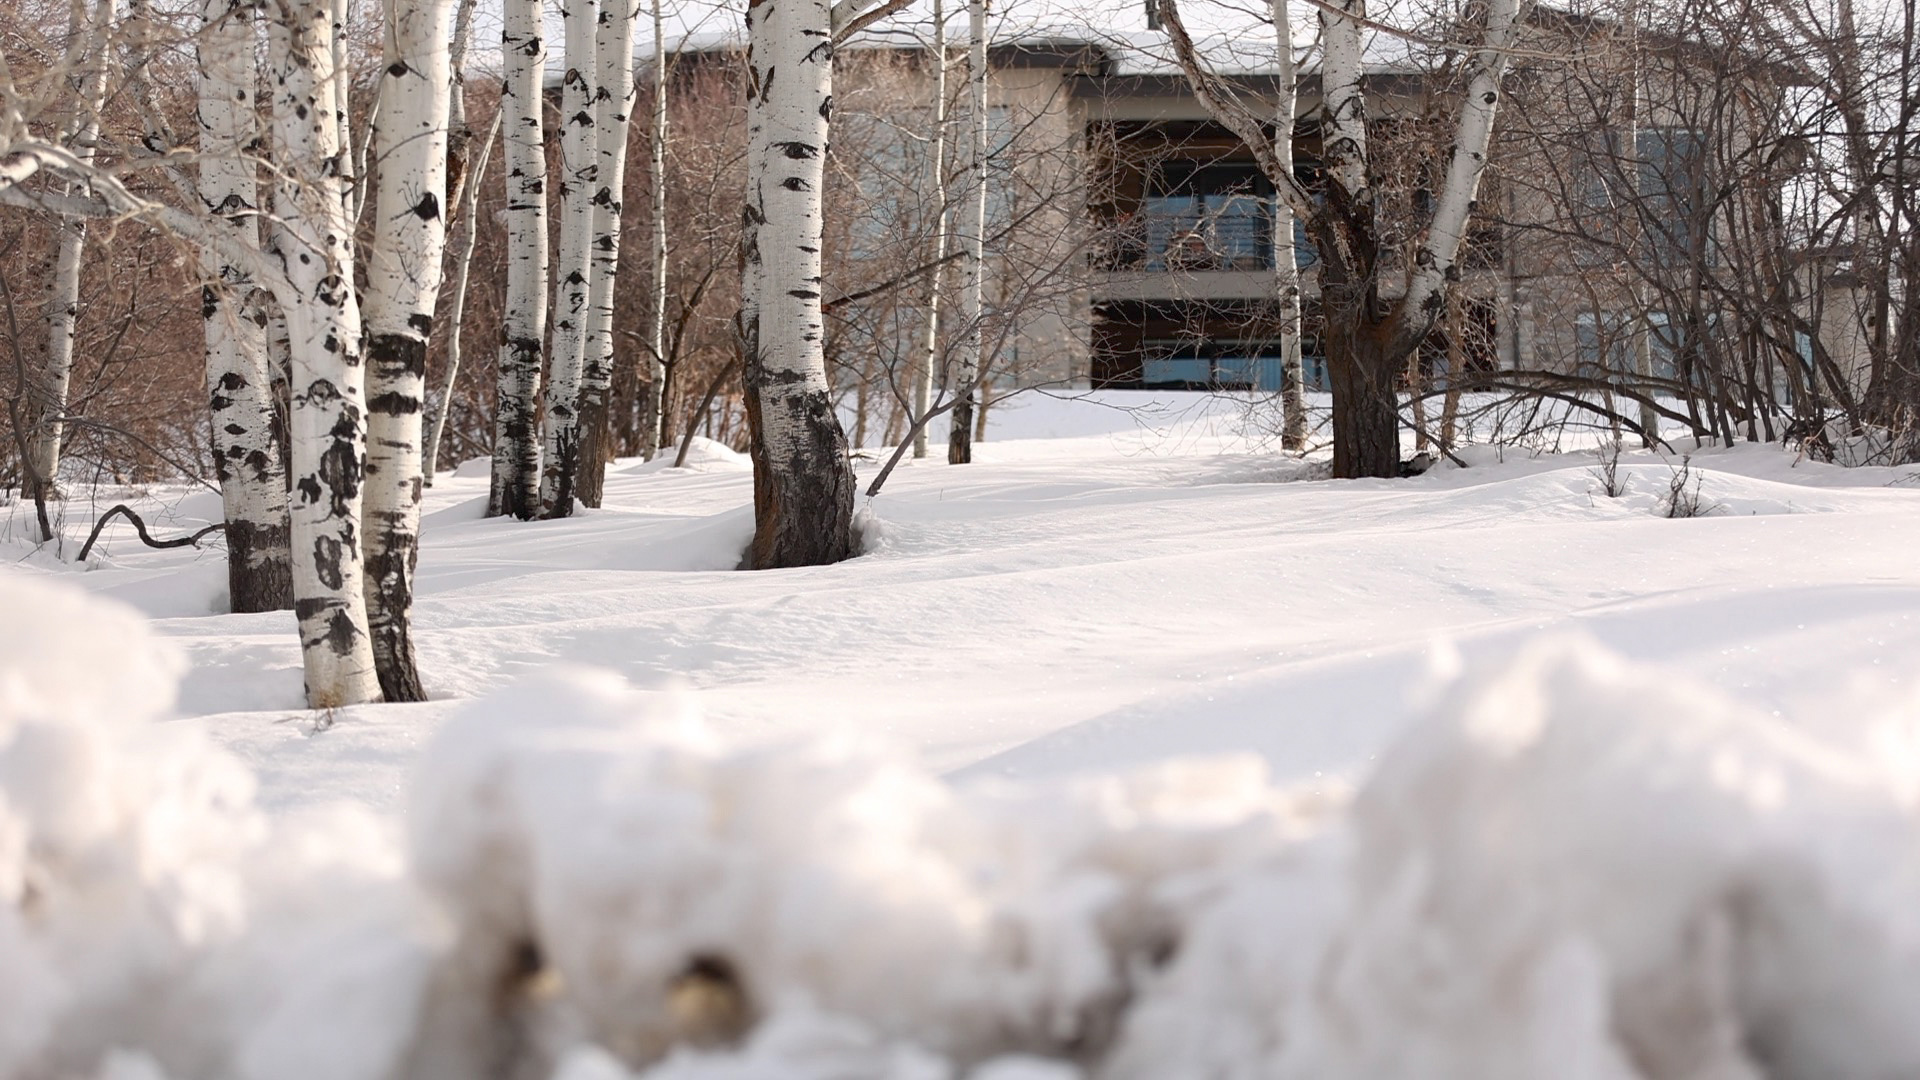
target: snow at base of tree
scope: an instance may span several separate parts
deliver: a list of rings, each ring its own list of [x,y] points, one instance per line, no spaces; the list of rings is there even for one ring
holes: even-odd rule
[[[1122,775],[948,783],[897,755],[839,736],[743,745],[714,734],[684,698],[583,669],[553,669],[470,704],[433,736],[411,786],[404,839],[350,807],[271,816],[255,806],[249,767],[166,716],[181,663],[136,614],[115,604],[11,572],[0,574],[0,609],[36,615],[0,628],[0,1077],[366,1079],[439,1075],[534,1075],[570,1080],[1056,1080],[1104,1078],[1866,1078],[1920,1073],[1920,828],[1920,705],[1891,708],[1859,749],[1823,742],[1669,669],[1627,662],[1578,637],[1540,639],[1499,661],[1443,673],[1447,686],[1350,790],[1278,786],[1254,756],[1174,760]]]

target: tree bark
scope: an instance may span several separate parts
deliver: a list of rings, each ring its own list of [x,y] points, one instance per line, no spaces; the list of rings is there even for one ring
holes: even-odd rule
[[[608,409],[615,360],[614,301],[619,264],[627,143],[634,88],[632,65],[633,25],[639,14],[638,0],[601,0],[595,41],[597,76],[593,111],[597,174],[593,205],[589,301],[580,402],[581,441],[578,494],[585,506],[601,506],[606,466],[612,454]]]
[[[546,326],[548,234],[541,82],[545,59],[540,0],[505,0],[503,16],[503,109],[508,259],[503,337],[498,365],[497,396],[488,516],[510,515],[525,520],[538,513],[540,472],[537,413]]]
[[[915,374],[910,421],[914,424],[913,457],[920,459],[927,457],[929,445],[926,424],[920,422],[931,409],[937,370],[940,366],[939,334],[944,264],[950,241],[949,191],[946,177],[947,73],[946,11],[943,0],[934,0],[933,87],[933,130],[929,181],[936,214],[932,273],[929,278],[924,346],[920,368]]]
[[[204,356],[211,417],[212,455],[222,494],[231,611],[241,613],[287,609],[293,606],[291,551],[289,546],[286,461],[277,419],[267,340],[267,303],[247,269],[228,260],[203,255],[203,271],[212,282],[203,287]],[[257,247],[259,241],[258,188],[254,158],[260,151],[255,99],[256,82],[254,5],[243,0],[204,0],[197,45],[199,150],[198,194],[208,213],[230,230],[234,244]]]
[[[1397,382],[1407,354],[1390,346],[1384,326],[1361,307],[1365,303],[1341,299],[1336,289],[1322,296],[1326,316],[1323,336],[1333,396],[1334,477],[1397,477],[1401,466]]]
[[[384,698],[390,702],[425,701],[410,628],[424,476],[422,454],[426,356],[443,266],[450,99],[450,31],[456,0],[385,0],[385,51],[375,149],[379,163],[372,256],[369,260],[366,317],[368,336],[368,442],[365,497],[365,545],[367,600],[374,658]]]
[[[288,323],[291,357],[289,428],[294,488],[290,511],[295,599],[309,704],[316,709],[374,701],[380,696],[368,630],[361,550],[363,460],[366,438],[360,313],[353,287],[352,231],[340,161],[350,150],[341,140],[346,74],[335,67],[333,11],[326,3],[299,4],[281,0],[269,25],[274,130],[280,169],[275,186],[275,209],[284,231],[287,278],[275,286]]]
[[[973,425],[977,385],[983,373],[984,257],[986,202],[987,109],[986,102],[987,64],[985,0],[969,0],[969,161],[963,236],[967,254],[961,263],[961,288],[959,308],[962,335],[953,375],[953,392],[956,398],[950,421],[948,460],[951,465],[972,462]]]
[[[586,359],[588,311],[592,270],[589,248],[595,216],[594,197],[598,190],[594,104],[596,0],[566,0],[563,6],[566,69],[562,91],[561,182],[559,191],[561,220],[559,249],[554,265],[552,349],[547,390],[540,501],[543,518],[562,518],[572,515],[580,468],[580,406]]]
[[[750,0],[748,11],[748,175],[744,210],[741,326],[745,341],[744,393],[755,482],[756,531],[743,564],[752,569],[828,564],[850,557],[857,548],[851,519],[854,487],[846,440],[831,400],[824,358],[821,271],[823,166],[828,144],[833,50],[831,11],[825,0]]]
[[[1302,289],[1294,242],[1295,214],[1283,188],[1276,198],[1272,241],[1280,331],[1282,379],[1282,447],[1295,453],[1306,449],[1307,421],[1304,400],[1304,368],[1302,354]],[[1273,146],[1277,166],[1291,177],[1294,167],[1293,141],[1297,107],[1297,85],[1290,17],[1290,0],[1273,0],[1270,7],[1276,42],[1276,101],[1273,120]]]

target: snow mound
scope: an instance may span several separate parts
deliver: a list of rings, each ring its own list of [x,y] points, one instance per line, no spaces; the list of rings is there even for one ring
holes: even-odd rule
[[[613,677],[575,673],[536,678],[473,709],[441,731],[416,787],[411,824],[417,873],[452,914],[470,957],[457,963],[494,981],[529,956],[563,988],[572,1025],[629,1062],[653,1062],[675,1046],[732,1041],[765,1020],[747,1054],[764,1054],[769,1032],[811,1048],[823,1038],[844,1053],[871,1036],[877,1062],[893,1039],[968,1063],[1023,1049],[1056,1053],[1107,1040],[1126,998],[1126,967],[1165,949],[1180,905],[1154,894],[1159,887],[1226,874],[1304,831],[1294,803],[1267,785],[1263,766],[1249,760],[1175,766],[1130,780],[1089,781],[1052,791],[959,792],[894,757],[844,739],[738,751],[711,739],[671,697],[631,694]],[[781,1024],[817,1010],[839,1017],[833,1023]]]
[[[607,674],[558,668],[469,706],[434,738],[412,787],[405,851],[370,818],[339,812],[273,820],[254,809],[246,767],[159,717],[176,664],[130,612],[0,574],[0,605],[35,617],[0,646],[0,1077],[390,1079],[514,1075],[576,1080],[1139,1080],[1162,1077],[1657,1080],[1920,1075],[1919,756],[1844,751],[1746,710],[1666,669],[1628,664],[1581,640],[1547,640],[1458,680],[1349,798],[1278,788],[1254,757],[1177,761],[1128,775],[950,785],[888,751],[832,734],[785,745],[733,746],[705,729],[687,697],[635,691]],[[1919,711],[1885,717],[1886,746],[1912,748]]]
[[[1920,860],[1908,777],[1868,760],[1843,756],[1764,716],[1752,715],[1666,671],[1628,665],[1578,641],[1537,644],[1503,669],[1466,678],[1433,718],[1408,733],[1355,798],[1350,817],[1327,839],[1341,850],[1333,870],[1243,880],[1195,926],[1174,965],[1136,1008],[1111,1076],[1601,1078],[1893,1076],[1920,1071],[1920,1036],[1906,1020],[1920,1004]]]
[[[18,724],[59,719],[84,723],[135,722],[165,713],[173,706],[176,684],[184,668],[184,659],[157,639],[136,612],[36,576],[0,571],[0,609],[10,616],[0,620],[0,739],[7,738]]]
[[[751,461],[747,454],[733,449],[724,443],[702,436],[695,435],[689,444],[683,470],[694,472],[736,472],[751,470]],[[624,459],[613,466],[612,472],[624,475],[638,475],[672,470],[678,455],[678,444],[663,448],[651,459],[634,458]]]
[[[252,806],[253,777],[242,763],[185,729],[154,723],[172,703],[179,660],[132,611],[70,588],[0,572],[0,609],[14,616],[0,632],[0,1078],[99,1075],[132,1079],[161,1075],[266,1077],[376,1077],[353,1062],[407,1028],[408,966],[425,971],[403,923],[412,915],[395,887],[399,863],[368,817],[344,812],[270,825]],[[358,1045],[329,1046],[312,1035],[345,1026]],[[352,1024],[354,1015],[383,1011],[400,1019]],[[339,977],[356,966],[363,977],[346,987]],[[304,1049],[326,1054],[302,1066]]]

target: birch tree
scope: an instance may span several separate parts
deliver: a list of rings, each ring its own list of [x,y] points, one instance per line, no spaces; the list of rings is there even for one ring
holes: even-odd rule
[[[649,334],[650,369],[641,406],[639,441],[643,455],[650,460],[663,443],[668,371],[666,346],[668,259],[666,155],[668,141],[667,64],[663,17],[663,0],[652,0],[651,10],[654,47],[650,127],[649,131],[651,219],[651,300]]]
[[[365,492],[367,600],[374,658],[386,701],[424,701],[410,629],[414,571],[417,559],[423,474],[422,427],[427,349],[440,282],[444,250],[450,80],[449,34],[456,0],[385,0],[385,59],[379,92],[379,121],[374,143],[378,163],[373,248],[367,271],[367,387],[368,433]]]
[[[473,152],[473,131],[467,103],[466,70],[476,0],[457,0],[450,49],[446,214],[448,230],[460,229],[457,241],[450,230],[442,279],[450,282],[447,311],[443,323],[446,362],[445,393],[437,393],[429,386],[424,403],[425,436],[422,446],[422,483],[431,489],[437,472],[439,449],[462,361],[461,330],[478,228],[473,212],[501,117],[496,108],[487,136],[479,145],[478,162],[469,162]]]
[[[252,613],[293,606],[285,459],[275,430],[276,414],[266,332],[268,300],[246,265],[210,251],[203,258],[202,311],[214,462],[222,493],[231,611]],[[256,100],[255,6],[246,0],[204,0],[197,44],[199,141],[198,196],[210,217],[229,234],[230,243],[245,250],[258,250],[260,223],[255,158],[260,152]]]
[[[914,378],[911,417],[917,424],[913,439],[913,457],[924,458],[928,455],[927,426],[924,419],[932,405],[936,370],[939,365],[940,312],[944,267],[950,241],[950,214],[946,171],[947,85],[948,51],[946,33],[946,12],[943,0],[933,0],[933,129],[929,169],[930,196],[935,206],[934,244],[931,260],[934,264],[928,287],[923,361]]]
[[[1398,382],[1409,358],[1442,317],[1486,162],[1501,95],[1506,58],[1522,0],[1489,0],[1482,39],[1466,56],[1468,75],[1430,224],[1419,243],[1401,295],[1390,300],[1381,289],[1385,254],[1375,198],[1369,183],[1368,110],[1364,91],[1363,34],[1372,23],[1363,0],[1331,0],[1319,6],[1321,26],[1322,129],[1325,191],[1316,201],[1258,128],[1270,111],[1247,102],[1206,64],[1183,25],[1178,0],[1154,0],[1182,71],[1208,112],[1246,142],[1263,171],[1306,225],[1319,255],[1324,344],[1334,396],[1334,474],[1339,477],[1397,476],[1400,462]]]
[[[288,325],[291,359],[289,432],[293,479],[290,513],[295,601],[309,704],[321,709],[376,700],[379,693],[368,627],[361,548],[363,455],[366,443],[365,376],[361,356],[361,317],[353,286],[352,231],[340,161],[351,149],[341,140],[346,74],[335,66],[334,15],[328,4],[272,0],[269,34],[275,146],[280,168],[274,187],[275,210],[285,236],[285,280],[278,286]]]
[[[822,271],[824,160],[828,151],[834,44],[905,5],[895,0],[867,11],[862,0],[748,0],[747,98],[749,144],[743,227],[741,328],[745,355],[743,387],[755,481],[756,531],[743,564],[752,569],[826,564],[852,557],[858,544],[851,521],[854,485],[846,437],[834,408],[825,366]]]
[[[546,177],[541,89],[545,58],[540,0],[505,0],[502,46],[504,65],[501,105],[507,192],[505,208],[508,248],[505,315],[499,364],[488,516],[509,515],[528,520],[539,511],[540,449],[536,421],[545,336],[548,256]]]
[[[598,190],[594,106],[596,3],[592,0],[566,0],[563,6],[566,69],[562,91],[562,124],[559,198],[561,218],[559,249],[552,268],[554,280],[552,351],[547,389],[540,504],[542,517],[561,518],[571,515],[580,466],[580,400],[586,357],[591,267],[589,248],[595,217],[594,198]]]
[[[592,207],[588,308],[579,399],[581,442],[577,491],[582,503],[593,508],[601,505],[606,464],[611,455],[608,407],[615,359],[614,338],[614,306],[621,247],[622,206],[630,116],[634,96],[633,61],[633,25],[639,14],[638,0],[601,0],[595,35],[595,61],[598,73],[594,89],[593,130],[596,171]]]
[[[482,178],[490,162],[492,149],[500,130],[502,114],[497,108],[463,191],[457,220],[461,223],[461,233],[452,261],[453,272],[447,317],[445,321],[446,365],[445,389],[430,410],[423,450],[423,482],[430,488],[436,473],[438,456],[460,371],[463,355],[463,324],[475,248],[480,229],[477,213]]]
[[[948,463],[964,464],[972,461],[973,424],[977,385],[983,373],[984,249],[986,228],[987,88],[987,62],[985,0],[969,0],[969,159],[962,232],[966,255],[962,260],[959,311],[962,335],[953,375],[955,401],[950,419]]]
[[[42,310],[45,343],[40,362],[26,381],[20,426],[26,484],[38,511],[43,543],[53,539],[45,507],[56,490],[72,369],[81,272],[88,227],[83,218],[55,218],[57,241],[53,271]],[[61,124],[60,140],[81,170],[92,167],[107,83],[109,46],[114,9],[111,0],[71,0],[69,36],[63,70],[73,82],[71,99]]]

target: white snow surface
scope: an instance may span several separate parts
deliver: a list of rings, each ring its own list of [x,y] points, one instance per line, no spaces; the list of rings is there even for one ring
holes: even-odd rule
[[[1859,1078],[1920,1075],[1920,700],[1914,694],[1920,500],[1910,471],[1822,467],[1772,447],[1696,452],[1708,517],[1659,517],[1673,462],[1627,454],[1628,495],[1606,499],[1586,457],[1486,450],[1415,480],[1334,482],[1263,447],[1235,402],[1110,395],[1001,405],[976,465],[906,464],[865,509],[868,554],[837,567],[747,574],[731,570],[751,528],[745,461],[704,443],[687,469],[622,462],[609,478],[607,507],[561,523],[481,521],[485,479],[443,472],[430,495],[420,571],[419,634],[432,703],[304,712],[290,615],[223,616],[219,552],[151,552],[121,541],[82,569],[10,540],[0,627],[0,1077],[220,1078],[553,1076],[562,1080],[1145,1080],[1149,1078]],[[145,492],[165,532],[217,512],[217,496]]]

